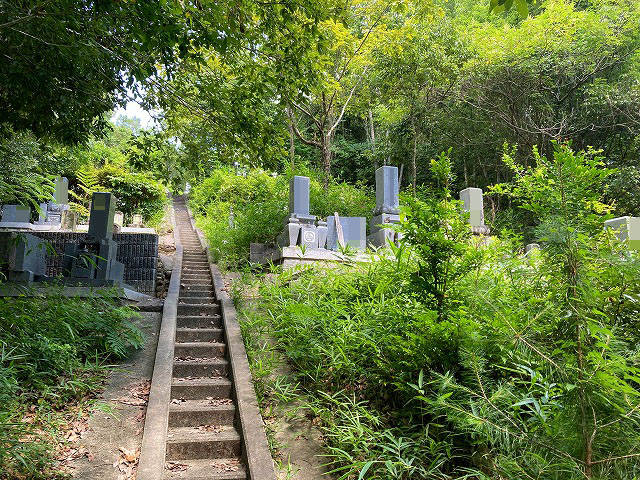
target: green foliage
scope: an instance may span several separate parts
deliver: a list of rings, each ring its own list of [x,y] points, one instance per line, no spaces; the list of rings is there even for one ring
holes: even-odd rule
[[[0,15],[4,41],[0,47],[0,53],[6,62],[6,68],[0,72],[0,82],[5,88],[0,105],[0,124],[7,123],[19,129],[30,129],[38,135],[52,135],[66,142],[77,142],[104,130],[108,124],[102,114],[133,94],[142,94],[143,84],[156,85],[166,74],[171,75],[181,61],[190,59],[197,63],[209,49],[220,52],[244,52],[244,48],[254,43],[269,44],[268,39],[288,26],[301,36],[295,38],[303,44],[302,39],[315,24],[297,20],[305,12],[313,18],[318,12],[315,2],[290,3],[285,6],[248,1],[223,3],[216,1],[169,1],[142,0],[131,2],[85,2],[77,0],[61,0],[50,2],[9,0],[0,4]],[[290,56],[297,57],[296,52],[289,52]]]
[[[163,208],[167,201],[165,191],[161,184],[147,174],[130,172],[120,167],[113,165],[107,165],[96,172],[98,182],[115,195],[118,200],[117,208],[125,214],[126,218],[131,219],[134,214],[141,214],[145,221],[156,218]]]
[[[424,296],[425,303],[434,302],[438,313],[438,321],[447,320],[449,310],[459,302],[458,295],[455,291],[456,282],[480,265],[482,256],[480,250],[471,246],[470,242],[472,234],[467,219],[461,216],[462,202],[452,200],[449,188],[452,179],[451,170],[451,163],[448,156],[443,152],[437,160],[432,160],[431,168],[434,176],[442,187],[428,192],[425,202],[407,197],[408,206],[405,210],[400,228],[403,235],[402,244],[413,246],[412,252],[416,257],[418,269],[413,278],[417,294]]]
[[[273,176],[261,170],[249,169],[245,176],[237,175],[232,169],[216,169],[199,184],[194,187],[190,195],[190,204],[197,216],[198,224],[208,238],[214,260],[228,266],[239,266],[247,263],[250,243],[254,242],[263,243],[273,242],[278,234],[282,232],[283,223],[288,214],[289,177],[284,175]],[[336,211],[345,216],[370,216],[373,209],[373,201],[366,189],[352,186],[348,184],[332,181],[326,193],[318,179],[319,174],[309,171],[312,176],[310,192],[310,209],[313,214],[320,216],[332,215]],[[230,226],[230,213],[233,212],[232,226]],[[305,174],[299,171],[295,174]]]
[[[132,321],[138,315],[128,307],[118,307],[118,298],[107,293],[86,299],[64,297],[52,286],[46,296],[5,298],[0,299],[0,395],[0,411],[0,478],[51,478],[52,452],[45,432],[34,430],[36,426],[24,422],[23,417],[28,408],[42,416],[45,430],[53,427],[49,426],[55,411],[99,389],[103,361],[125,358],[132,349],[141,348],[144,340],[141,332]],[[37,435],[39,441],[26,443],[21,440],[28,435]]]
[[[0,204],[8,204],[15,203],[33,206],[32,210],[38,207],[39,201],[49,200],[53,194],[54,188],[52,176],[41,168],[41,164],[51,153],[30,133],[17,133],[0,141]]]
[[[165,132],[144,130],[136,133],[129,140],[126,148],[127,162],[134,171],[145,173],[165,185],[174,192],[180,191],[185,179],[185,169],[180,160],[182,159],[175,145],[169,141]]]
[[[517,236],[506,234],[480,246],[462,227],[467,220],[445,190],[430,191],[431,200],[409,201],[401,228],[405,234],[402,247],[367,264],[329,269],[313,268],[279,273],[261,282],[262,309],[269,313],[270,333],[295,368],[300,387],[311,399],[309,407],[321,421],[333,467],[347,478],[465,478],[634,479],[640,468],[640,396],[635,319],[640,309],[640,258],[602,228],[611,208],[603,202],[603,189],[610,172],[595,151],[574,152],[566,145],[556,145],[553,157],[537,155],[536,165],[525,170],[505,154],[505,161],[514,171],[515,183],[495,187],[534,216],[537,238],[544,248],[524,256]],[[451,169],[445,154],[433,163],[434,176],[445,185]],[[445,291],[434,288],[437,276],[447,279]],[[444,291],[443,308],[438,308],[438,294]]]

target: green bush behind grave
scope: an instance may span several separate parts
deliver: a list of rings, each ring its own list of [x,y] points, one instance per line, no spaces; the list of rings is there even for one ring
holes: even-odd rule
[[[237,175],[233,169],[221,168],[213,171],[211,175],[194,187],[190,195],[190,204],[198,221],[198,225],[207,237],[214,260],[228,267],[238,267],[248,262],[250,242],[264,243],[273,242],[281,231],[288,214],[289,174],[274,177],[265,171],[256,169],[249,170],[245,176]],[[373,193],[367,188],[361,185],[355,186],[341,182],[331,181],[327,192],[324,191],[319,175],[312,170],[297,171],[296,174],[310,176],[310,212],[320,218],[337,212],[341,215],[371,217],[375,203]],[[233,210],[233,228],[230,228],[229,218]]]
[[[148,174],[131,172],[121,167],[114,165],[107,165],[96,172],[99,184],[106,188],[115,195],[118,200],[117,206],[125,215],[130,220],[134,214],[141,214],[148,225],[158,221],[158,216],[162,217],[167,199],[163,186]]]

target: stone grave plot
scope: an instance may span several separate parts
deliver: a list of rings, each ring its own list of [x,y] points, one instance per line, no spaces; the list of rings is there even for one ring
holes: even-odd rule
[[[0,269],[5,274],[8,281],[28,282],[32,282],[46,275],[46,263],[45,259],[46,247],[45,242],[36,236],[29,233],[17,232],[0,232],[0,256],[3,260]]]
[[[113,235],[113,239],[118,245],[116,260],[124,264],[124,283],[131,286],[138,292],[153,295],[155,291],[155,286],[158,252],[158,235],[141,233],[122,233]],[[34,232],[36,236],[50,243],[54,252],[46,255],[46,272],[48,276],[55,277],[63,274],[64,254],[67,243],[76,245],[86,238],[86,233],[64,232]]]
[[[118,244],[113,240],[113,223],[117,198],[109,192],[95,192],[92,197],[88,234],[77,244],[69,244],[65,246],[63,261],[63,267],[64,283],[69,284],[73,283],[92,286],[122,286],[124,274],[124,265],[116,260]]]

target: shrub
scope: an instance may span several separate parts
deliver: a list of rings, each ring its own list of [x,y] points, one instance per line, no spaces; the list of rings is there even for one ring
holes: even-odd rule
[[[516,174],[514,184],[497,187],[535,217],[537,239],[544,247],[524,257],[513,237],[496,238],[482,247],[464,231],[464,217],[446,192],[432,192],[432,201],[410,201],[403,215],[404,243],[390,254],[365,265],[323,270],[318,267],[283,272],[264,280],[260,292],[278,347],[290,359],[315,414],[321,419],[332,465],[346,478],[399,479],[454,478],[634,479],[640,471],[640,401],[637,318],[640,307],[640,257],[602,229],[611,207],[602,202],[603,188],[609,173],[595,152],[577,152],[557,144],[553,159],[537,155],[537,166],[523,170],[505,158]]]
[[[250,242],[266,243],[273,242],[281,231],[288,214],[288,205],[289,177],[285,175],[274,177],[261,170],[250,170],[246,176],[240,176],[230,169],[217,169],[210,176],[194,187],[190,195],[190,204],[198,219],[198,224],[208,238],[214,260],[228,266],[238,266],[248,262]],[[310,212],[322,218],[337,212],[345,216],[360,216],[371,217],[374,205],[373,197],[368,190],[361,186],[356,187],[343,183],[331,181],[328,192],[324,192],[318,175],[313,172],[304,172],[312,175],[310,189]],[[230,228],[230,214],[233,210],[233,228]]]
[[[146,221],[157,218],[159,212],[163,212],[167,199],[163,185],[146,174],[129,172],[120,167],[113,165],[108,165],[97,171],[98,183],[106,188],[115,195],[118,200],[117,206],[130,221],[134,214],[141,214]]]

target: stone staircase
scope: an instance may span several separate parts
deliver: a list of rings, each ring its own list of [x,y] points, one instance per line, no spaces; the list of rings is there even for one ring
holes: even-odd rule
[[[242,441],[237,424],[237,413],[233,398],[220,307],[215,297],[212,278],[207,258],[191,225],[183,198],[176,198],[174,202],[176,221],[183,249],[183,257],[178,308],[173,369],[169,410],[164,479],[170,480],[179,479],[199,480],[212,479],[239,480],[248,478],[243,457]]]

